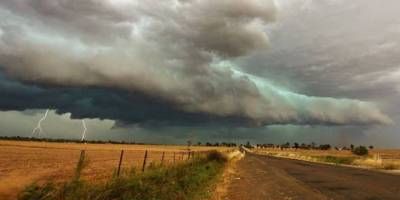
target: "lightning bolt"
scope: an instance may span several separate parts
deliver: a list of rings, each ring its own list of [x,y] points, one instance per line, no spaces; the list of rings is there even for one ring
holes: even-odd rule
[[[38,136],[40,139],[41,134],[43,131],[42,126],[41,128],[41,123],[46,119],[49,111],[49,109],[47,109],[44,115],[38,122],[37,126],[33,129],[31,137],[33,137],[36,132],[38,131]]]
[[[81,141],[84,141],[85,139],[87,129],[86,124],[84,120],[82,120],[83,131]]]

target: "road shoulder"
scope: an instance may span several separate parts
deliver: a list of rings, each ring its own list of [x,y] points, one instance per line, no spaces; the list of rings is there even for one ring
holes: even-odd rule
[[[283,199],[288,200],[304,199],[305,195],[309,200],[317,199],[315,200],[326,199],[326,197],[317,191],[298,181],[289,175],[284,171],[277,168],[266,165],[263,160],[256,156],[248,155],[245,158],[237,162],[234,173],[232,177],[226,194],[222,199],[231,200],[255,200],[259,199],[266,200],[270,199],[275,200]]]

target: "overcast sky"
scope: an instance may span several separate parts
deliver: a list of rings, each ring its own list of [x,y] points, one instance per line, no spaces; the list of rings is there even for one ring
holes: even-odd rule
[[[383,147],[400,147],[400,109],[398,105],[400,94],[400,17],[398,13],[400,2],[396,0],[379,1],[375,0],[247,0],[167,0],[163,1],[107,0],[15,0],[0,2],[0,128],[0,135],[13,135],[30,136],[37,123],[45,113],[45,109],[50,109],[49,115],[42,121],[43,135],[49,137],[80,138],[83,129],[81,119],[87,123],[87,139],[135,140],[141,142],[164,143],[183,143],[188,139],[203,141],[249,141],[261,143],[305,142],[330,143],[339,145],[358,144],[371,144]]]

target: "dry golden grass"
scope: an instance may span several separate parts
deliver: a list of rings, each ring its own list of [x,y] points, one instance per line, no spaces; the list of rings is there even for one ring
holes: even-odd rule
[[[129,145],[107,144],[88,144],[66,143],[29,142],[17,141],[4,141],[0,140],[0,199],[14,199],[19,191],[32,182],[50,179],[57,181],[61,181],[66,180],[72,176],[80,154],[80,150],[85,150],[88,163],[82,174],[84,179],[91,181],[95,180],[100,181],[113,175],[118,165],[121,150],[125,150],[122,165],[122,173],[127,173],[134,168],[139,171],[141,171],[145,150],[148,150],[148,157],[147,164],[153,163],[160,164],[164,151],[164,160],[163,164],[168,165],[181,162],[187,159],[188,146],[156,145]],[[191,147],[191,151],[205,151],[215,149],[222,151],[228,150],[230,148],[202,147]]]
[[[342,157],[355,156],[351,151],[345,150],[341,151],[330,149],[332,150],[308,150],[289,148],[291,149],[284,149],[282,150],[278,148],[265,148],[261,149],[257,149],[254,151],[259,152],[284,153],[282,152],[288,153],[292,153],[304,155],[309,156],[333,156]],[[382,159],[400,159],[400,149],[375,149],[369,151],[369,155],[372,156],[378,154],[379,154]]]
[[[365,157],[353,155],[351,151],[342,150],[344,151],[330,150],[316,150],[290,149],[268,148],[262,149],[256,149],[255,152],[261,154],[267,154],[280,157],[286,157],[296,159],[312,161],[321,161],[321,159],[318,159],[319,157],[330,156],[338,158],[342,157],[345,158],[351,158],[354,160],[351,164],[353,165],[371,168],[390,170],[400,169],[400,149],[375,149],[369,151],[369,155]]]

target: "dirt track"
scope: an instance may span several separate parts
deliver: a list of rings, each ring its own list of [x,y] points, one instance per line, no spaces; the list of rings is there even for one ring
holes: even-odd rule
[[[237,163],[236,174],[228,188],[227,196],[223,199],[232,200],[278,200],[282,199],[287,200],[304,200],[323,199],[346,200],[373,200],[392,199],[400,200],[400,176],[359,169],[312,163],[303,161],[276,158],[257,155],[253,155],[247,154],[246,157]]]

